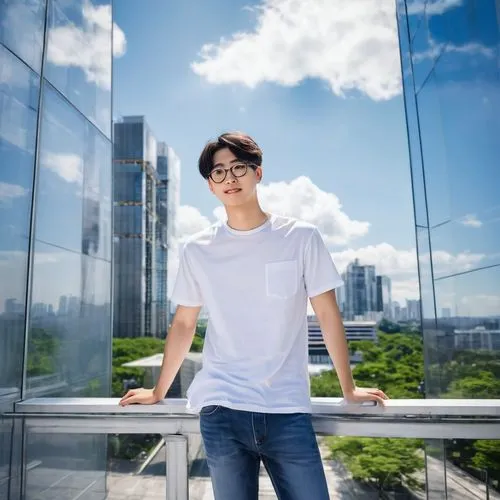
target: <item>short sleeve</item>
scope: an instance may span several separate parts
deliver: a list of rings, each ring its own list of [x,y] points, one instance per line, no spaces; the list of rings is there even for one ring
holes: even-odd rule
[[[180,262],[177,276],[175,282],[171,299],[174,304],[192,307],[203,306],[202,294],[198,283],[194,275],[187,246],[184,246],[180,258]]]
[[[305,249],[304,262],[304,277],[307,294],[309,298],[314,297],[323,293],[337,288],[343,285],[343,281],[324,242],[322,237],[318,230],[314,229]]]

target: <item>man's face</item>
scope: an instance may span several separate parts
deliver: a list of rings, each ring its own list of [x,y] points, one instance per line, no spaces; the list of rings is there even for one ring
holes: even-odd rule
[[[252,168],[248,163],[238,159],[227,147],[216,152],[213,159],[213,168],[211,174],[211,178],[208,179],[210,189],[225,206],[235,206],[243,204],[249,201],[256,193],[256,186],[262,177],[262,170],[260,167]]]

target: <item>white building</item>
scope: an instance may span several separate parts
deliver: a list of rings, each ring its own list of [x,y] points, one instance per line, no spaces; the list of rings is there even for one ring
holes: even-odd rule
[[[309,362],[315,364],[330,364],[331,362],[328,352],[325,345],[318,320],[315,316],[308,316],[308,332]],[[347,341],[361,341],[365,340],[375,342],[378,340],[375,321],[343,321]],[[356,363],[361,361],[360,356],[356,354],[351,357],[351,363]]]
[[[459,329],[454,330],[454,345],[456,350],[479,350],[500,351],[500,330],[488,330],[482,326],[478,326],[472,329],[458,330]]]

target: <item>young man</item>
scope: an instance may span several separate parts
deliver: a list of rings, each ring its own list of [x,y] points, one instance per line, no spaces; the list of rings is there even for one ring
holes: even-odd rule
[[[356,388],[350,369],[348,348],[334,290],[341,285],[342,281],[318,230],[310,224],[262,211],[258,200],[257,186],[262,180],[262,152],[253,139],[243,133],[228,133],[207,144],[199,159],[199,169],[211,191],[224,205],[228,221],[216,224],[189,239],[184,247],[177,279],[171,300],[178,305],[165,345],[164,358],[158,382],[154,389],[130,390],[121,401],[122,406],[133,403],[153,404],[163,399],[191,346],[200,309],[205,304],[210,316],[205,339],[202,370],[197,374],[188,392],[188,408],[200,414],[200,425],[216,500],[257,500],[260,461],[265,465],[279,499],[327,500],[329,495],[315,434],[312,426],[308,370],[307,299],[310,299],[339,378],[345,400],[352,403],[375,401],[381,405],[387,397],[381,390]]]

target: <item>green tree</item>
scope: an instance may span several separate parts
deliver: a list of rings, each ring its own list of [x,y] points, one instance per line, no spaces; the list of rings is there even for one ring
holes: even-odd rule
[[[392,322],[389,320],[384,318],[379,324],[379,329],[383,332],[391,334],[393,333],[397,333],[401,331],[400,325],[397,323]]]
[[[53,374],[57,372],[58,353],[60,345],[60,341],[56,336],[56,332],[52,331],[47,331],[42,328],[31,328],[29,335],[29,351],[27,371],[27,375],[30,377]]]
[[[406,484],[411,488],[423,488],[422,484],[415,479],[414,474],[421,471],[424,467],[424,460],[422,451],[423,442],[419,440],[382,438],[327,437],[332,459],[340,459],[347,467],[355,480],[374,484],[379,491],[400,487]]]

